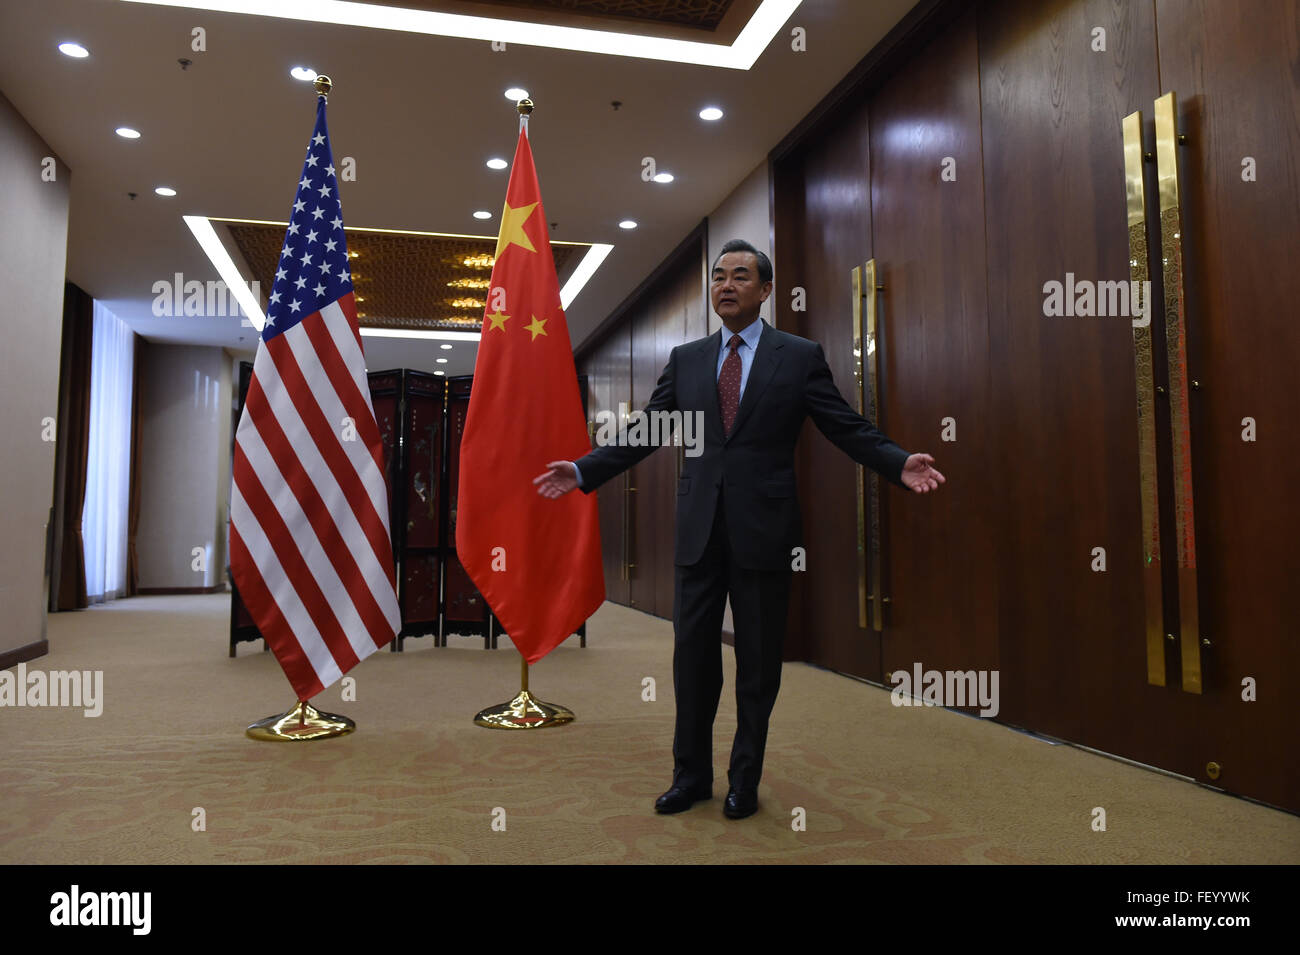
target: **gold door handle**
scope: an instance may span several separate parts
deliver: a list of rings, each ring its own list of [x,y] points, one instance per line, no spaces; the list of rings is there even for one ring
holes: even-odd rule
[[[1151,302],[1147,300],[1146,322],[1132,326],[1135,368],[1138,434],[1139,486],[1142,528],[1142,561],[1141,574],[1144,596],[1148,684],[1161,686],[1166,685],[1159,515],[1159,497],[1155,419],[1155,395],[1164,391],[1155,385],[1152,345]],[[1124,162],[1126,187],[1130,282],[1137,283],[1130,288],[1149,288],[1148,250],[1144,179],[1144,159],[1141,111],[1135,111],[1122,120]]]
[[[883,595],[882,547],[880,537],[880,498],[879,475],[872,471],[869,476],[864,465],[858,464],[856,468],[857,488],[857,534],[859,626],[883,633],[883,606],[890,598],[875,599],[875,595]],[[858,412],[879,426],[877,416],[879,405],[879,358],[876,346],[878,321],[878,292],[884,288],[877,282],[877,266],[874,257],[851,271],[853,287],[853,326],[855,394]],[[868,522],[871,530],[869,545],[867,538]],[[868,593],[868,579],[872,589]]]
[[[1201,644],[1199,634],[1194,507],[1187,356],[1187,318],[1182,249],[1183,228],[1177,146],[1185,140],[1176,133],[1176,96],[1172,91],[1157,99],[1154,105],[1164,301],[1164,315],[1169,377],[1168,392],[1170,416],[1180,632],[1181,684],[1185,692],[1202,693]]]
[[[630,581],[633,565],[630,560],[631,544],[631,500],[629,495],[636,490],[630,486],[630,474],[624,472],[623,516],[623,558],[621,564],[621,579],[625,582]]]

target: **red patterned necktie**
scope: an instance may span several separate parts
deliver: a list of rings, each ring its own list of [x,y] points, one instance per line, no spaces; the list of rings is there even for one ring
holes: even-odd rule
[[[718,393],[725,434],[729,434],[736,418],[740,397],[740,387],[742,371],[742,363],[738,353],[738,347],[744,341],[739,334],[733,334],[728,343],[729,353],[723,363],[718,380]]]

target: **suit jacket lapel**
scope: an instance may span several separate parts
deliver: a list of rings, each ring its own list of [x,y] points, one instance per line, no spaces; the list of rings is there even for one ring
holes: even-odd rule
[[[780,346],[775,343],[771,328],[764,320],[762,330],[732,430],[726,437],[727,442],[736,435],[745,422],[771,378],[779,362],[777,351]],[[714,392],[716,403],[716,386]]]

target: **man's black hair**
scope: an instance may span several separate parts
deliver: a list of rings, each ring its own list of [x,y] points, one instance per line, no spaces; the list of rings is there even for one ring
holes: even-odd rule
[[[713,264],[712,268],[716,270],[718,261],[724,253],[743,252],[755,254],[757,261],[760,283],[765,283],[773,281],[773,267],[767,255],[743,239],[733,239],[724,244]]]

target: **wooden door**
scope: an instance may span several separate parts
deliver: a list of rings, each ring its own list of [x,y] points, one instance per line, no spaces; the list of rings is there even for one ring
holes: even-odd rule
[[[1300,763],[1296,750],[1296,719],[1290,684],[1300,675],[1300,645],[1295,636],[1296,543],[1300,530],[1293,494],[1300,481],[1300,454],[1292,429],[1297,404],[1293,383],[1300,354],[1300,275],[1295,262],[1300,246],[1300,4],[1293,0],[1262,0],[1246,4],[1223,0],[1157,0],[1160,87],[1148,91],[1145,113],[1153,96],[1173,91],[1178,105],[1183,219],[1184,320],[1188,341],[1189,402],[1202,692],[1185,701],[1194,705],[1194,720],[1169,721],[1168,733],[1190,739],[1179,771],[1210,784],[1300,812]]]
[[[626,404],[630,399],[631,379],[630,375],[631,347],[630,323],[613,330],[589,355],[581,367],[590,375],[592,399],[591,420],[598,429],[603,415],[619,416],[621,404]],[[630,583],[626,569],[628,536],[625,476],[619,475],[596,491],[600,518],[603,564],[607,599],[625,606],[630,605]]]
[[[997,666],[996,531],[995,502],[1002,463],[990,453],[988,325],[980,128],[980,94],[975,11],[970,9],[924,48],[872,96],[870,110],[872,245],[876,266],[878,313],[883,332],[877,349],[882,375],[882,413],[877,425],[908,451],[930,453],[949,482],[936,493],[922,496],[882,483],[882,578],[886,597],[880,667],[885,677],[899,670],[994,670]]]
[[[653,614],[657,607],[657,578],[659,567],[657,548],[657,526],[661,519],[657,503],[655,473],[657,463],[653,454],[625,472],[629,535],[627,548],[629,556],[629,606]],[[658,364],[655,344],[657,317],[653,299],[648,306],[638,310],[631,322],[631,396],[627,410],[629,414],[644,408],[652,393],[662,367]],[[614,491],[621,478],[617,476],[605,485]]]
[[[1102,0],[1001,0],[979,8],[988,281],[989,344],[993,423],[990,461],[996,488],[1002,718],[1009,722],[1163,767],[1185,766],[1185,739],[1172,728],[1193,715],[1190,701],[1179,691],[1147,683],[1133,320],[1127,316],[1054,315],[1046,296],[1049,283],[1129,281],[1129,257],[1122,119],[1137,108],[1149,112],[1157,83],[1154,9],[1150,3],[1113,4]]]
[[[851,269],[872,256],[868,114],[865,98],[855,98],[839,119],[794,154],[774,163],[775,217],[773,314],[778,328],[821,343],[837,387],[851,404],[854,375]],[[804,659],[839,671],[879,681],[880,677],[879,636],[858,626],[857,535],[853,514],[857,483],[855,465],[809,422],[805,425],[796,454],[796,476],[799,487],[806,569],[794,574],[785,659]]]

